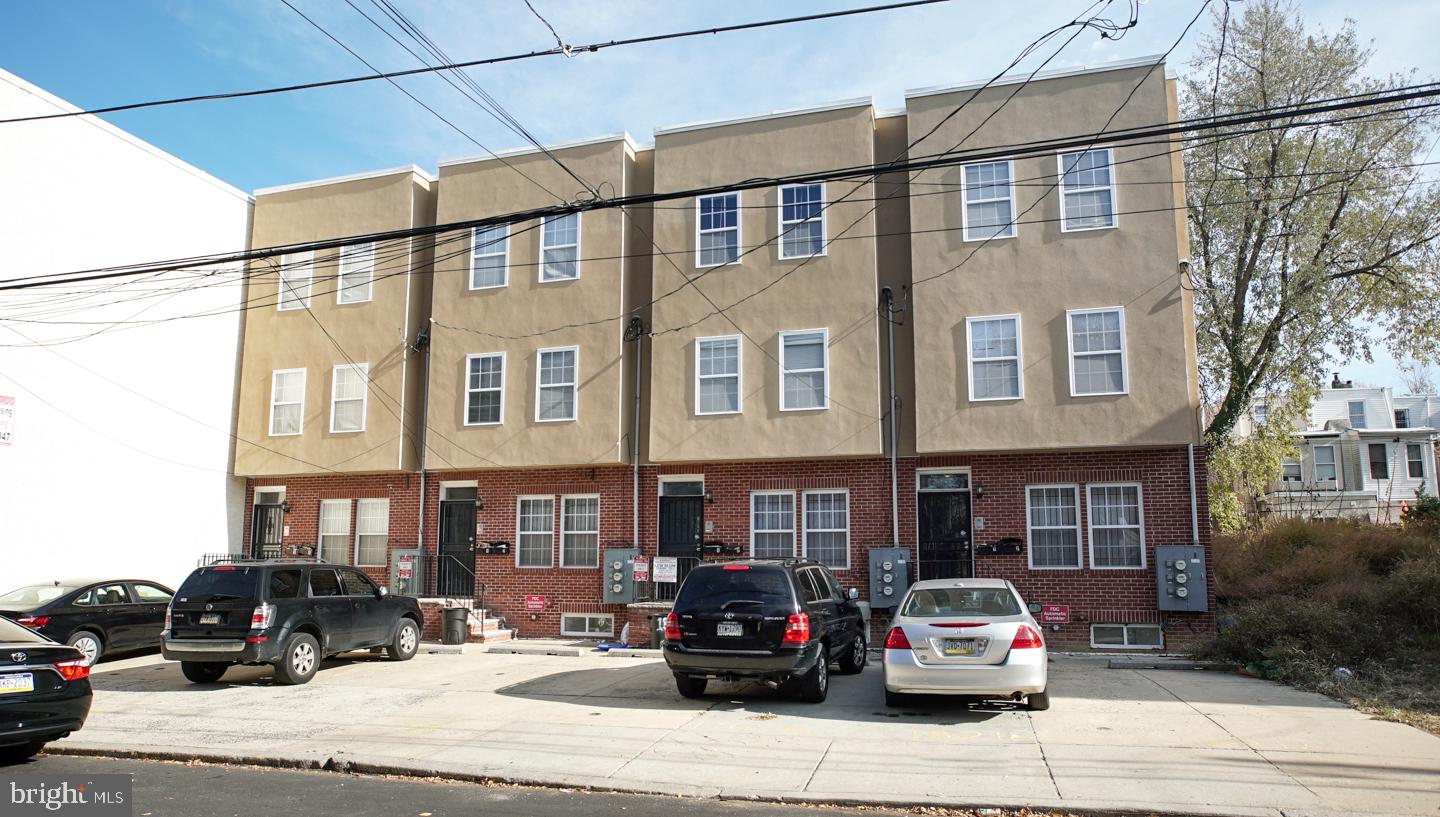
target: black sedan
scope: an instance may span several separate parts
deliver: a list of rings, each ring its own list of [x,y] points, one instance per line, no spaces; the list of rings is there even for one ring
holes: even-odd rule
[[[98,580],[91,579],[26,586],[0,596],[0,617],[8,618],[53,640],[76,647],[82,652],[88,665],[93,665],[104,654],[158,647],[167,609],[173,595],[173,590],[152,581],[120,579]]]
[[[11,621],[0,619],[0,764],[21,762],[39,752],[47,742],[62,738],[82,727],[91,706],[92,690],[88,679],[90,668],[78,648],[59,644]]]

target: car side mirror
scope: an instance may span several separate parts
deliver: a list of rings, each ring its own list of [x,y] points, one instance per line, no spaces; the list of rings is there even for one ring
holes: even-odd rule
[[[377,589],[377,598],[385,598],[388,594],[388,588],[382,586]]]
[[[860,594],[858,588],[853,587],[849,589],[847,596],[851,600],[855,600],[859,598]]]

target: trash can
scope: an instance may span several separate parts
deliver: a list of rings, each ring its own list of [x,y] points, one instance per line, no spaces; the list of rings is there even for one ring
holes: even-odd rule
[[[664,645],[664,640],[665,620],[669,611],[658,613],[649,614],[650,646],[651,649],[661,649]]]
[[[442,610],[442,643],[448,645],[464,644],[467,640],[468,632],[468,618],[469,610],[463,607],[449,607]]]

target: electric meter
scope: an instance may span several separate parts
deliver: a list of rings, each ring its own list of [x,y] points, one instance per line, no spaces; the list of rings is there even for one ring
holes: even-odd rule
[[[1182,571],[1186,570],[1187,566],[1187,561],[1183,559],[1179,559],[1174,561],[1174,568],[1178,571]]]

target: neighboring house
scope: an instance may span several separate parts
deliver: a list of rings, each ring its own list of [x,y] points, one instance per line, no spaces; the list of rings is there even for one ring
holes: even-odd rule
[[[108,287],[86,297],[70,287],[0,292],[0,404],[14,403],[13,438],[0,441],[0,584],[9,585],[83,575],[144,577],[172,585],[184,579],[203,554],[239,547],[244,483],[229,475],[240,296],[238,282],[179,290],[197,283],[193,270]],[[251,204],[249,196],[98,118],[83,116],[0,125],[0,280],[244,250]],[[9,73],[0,70],[0,119],[70,112],[80,109]],[[169,316],[211,312],[208,317],[166,321]]]
[[[1281,472],[1264,499],[1263,509],[1273,514],[1322,518],[1363,517],[1381,523],[1396,523],[1418,493],[1437,495],[1437,464],[1435,443],[1440,425],[1440,397],[1433,395],[1395,396],[1388,387],[1355,387],[1336,376],[1329,389],[1323,389],[1308,411],[1304,427],[1295,430],[1300,456],[1282,463]],[[1236,430],[1243,435],[1265,418],[1265,403],[1256,401],[1251,414]]]
[[[914,578],[1004,576],[1035,602],[1069,607],[1048,635],[1057,646],[1152,647],[1184,645],[1214,630],[1214,614],[1158,611],[1156,546],[1208,543],[1191,302],[1177,267],[1186,254],[1181,164],[1170,150],[1099,145],[1093,149],[996,159],[914,175],[770,187],[439,234],[434,240],[383,241],[255,267],[247,295],[262,302],[245,326],[238,430],[274,453],[237,442],[236,473],[246,477],[252,553],[311,552],[360,565],[387,582],[409,571],[422,595],[478,598],[526,635],[613,637],[654,610],[604,601],[621,578],[605,552],[628,547],[687,566],[706,558],[804,556],[822,561],[868,598],[872,547],[906,547]],[[1039,76],[986,121],[1022,80],[1004,79],[964,106],[979,84],[913,92],[903,111],[876,113],[869,100],[656,130],[652,146],[622,134],[549,148],[439,162],[438,179],[410,168],[257,192],[253,245],[328,240],[428,223],[447,224],[551,205],[584,185],[611,195],[669,191],[882,162],[907,154],[936,154],[958,143],[1008,144],[1098,130],[1118,107],[1117,128],[1175,119],[1175,87],[1154,59]],[[656,599],[675,591],[653,577],[642,585]]]

